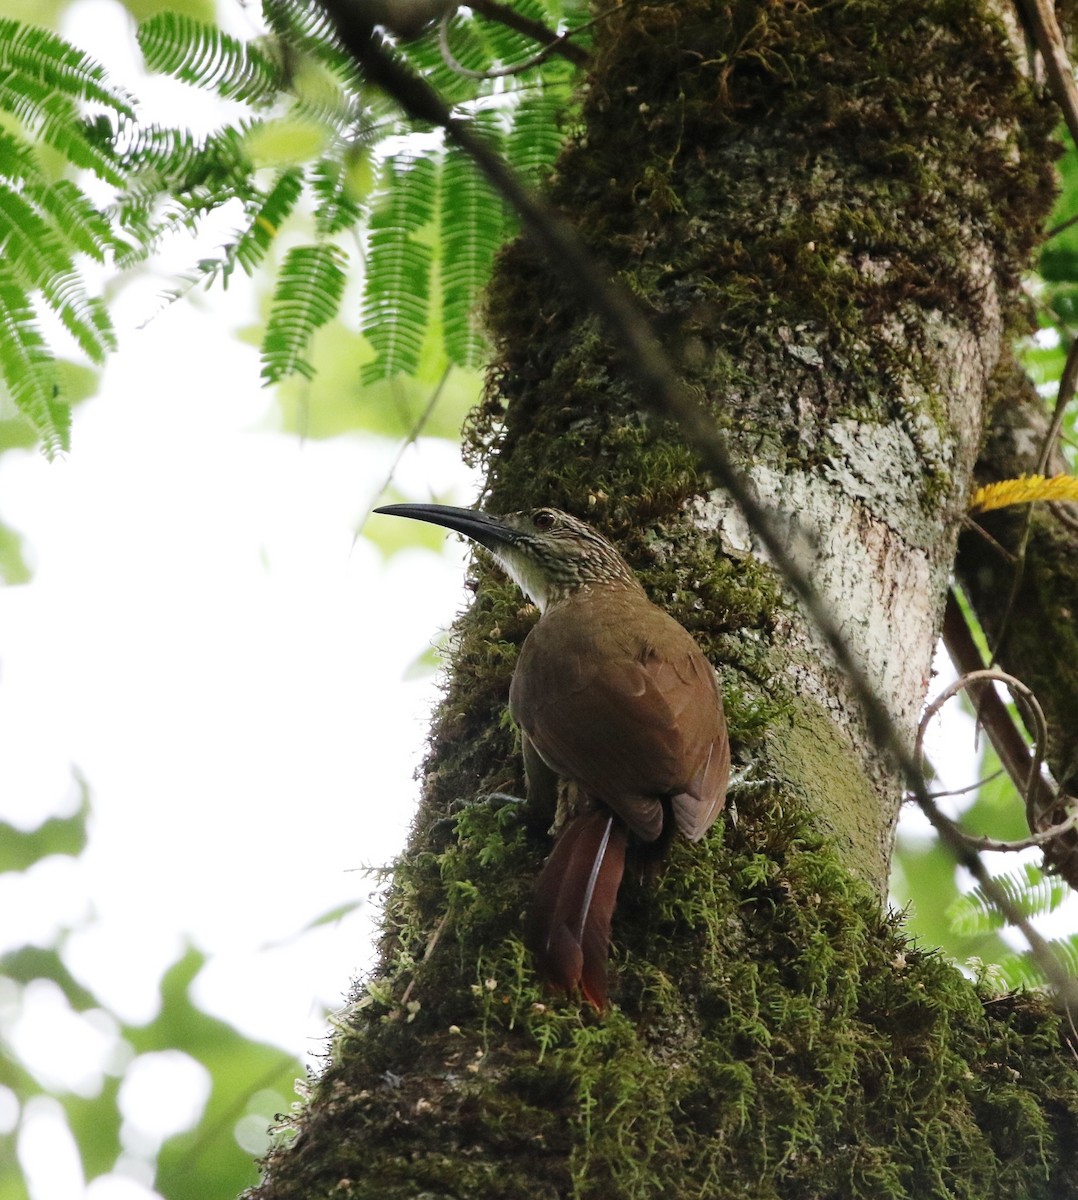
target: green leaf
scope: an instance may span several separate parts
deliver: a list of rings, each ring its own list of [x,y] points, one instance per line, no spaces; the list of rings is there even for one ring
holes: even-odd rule
[[[306,0],[263,0],[262,11],[267,24],[291,50],[312,56],[324,65],[343,83],[356,92],[362,90],[363,84],[353,59],[340,45],[331,21],[321,6],[310,3]]]
[[[348,916],[364,907],[365,902],[361,900],[354,900],[342,903],[326,911],[308,922],[303,928],[303,932],[328,925],[335,925]]]
[[[1037,961],[1028,952],[1007,954],[1001,958],[999,966],[1005,980],[1011,988],[1029,988],[1044,987],[1048,982]],[[1049,952],[1053,954],[1061,965],[1064,971],[1072,977],[1078,977],[1078,933],[1061,939],[1049,939],[1048,944]]]
[[[13,586],[28,583],[33,576],[24,551],[24,540],[18,532],[4,523],[0,521],[0,585]],[[0,421],[0,446],[4,446],[6,427],[12,423]]]
[[[48,84],[37,78],[15,76],[10,73],[0,73],[0,108],[9,111],[22,122],[33,136],[38,137],[57,150],[74,166],[88,169],[115,186],[122,186],[123,175],[116,163],[109,139],[102,137],[97,124],[82,119],[74,102],[65,95],[52,91]]]
[[[384,165],[380,198],[371,217],[371,230],[388,230],[415,233],[434,218],[438,181],[437,162],[431,157],[419,157],[412,153],[403,153],[388,158]]]
[[[1055,910],[1069,894],[1068,885],[1056,877],[1047,877],[1034,864],[1026,864],[1008,873],[994,877],[994,881],[1022,913],[1028,917],[1044,915]],[[947,914],[956,932],[962,935],[974,935],[1002,928],[1007,920],[979,886],[962,896],[951,905]]]
[[[197,1126],[168,1140],[160,1150],[155,1189],[171,1200],[204,1200],[207,1195],[235,1197],[256,1181],[257,1172],[251,1155],[236,1142],[235,1126],[247,1112],[260,1107],[256,1097],[270,1089],[280,1097],[275,1111],[286,1111],[292,1098],[296,1078],[304,1076],[302,1066],[295,1058],[269,1045],[246,1039],[228,1024],[202,1011],[191,1000],[191,988],[206,959],[192,948],[166,972],[161,989],[162,1002],[158,1017],[147,1026],[123,1029],[124,1035],[139,1054],[171,1049],[183,1051],[205,1067],[211,1077],[212,1092]],[[213,1180],[212,1193],[206,1181]]]
[[[500,22],[492,20],[483,23],[484,33],[489,43],[491,53],[498,65],[515,66],[530,61],[542,47],[542,44]],[[545,6],[535,0],[514,0],[513,8],[515,13],[550,26],[550,15]]]
[[[50,818],[33,830],[26,831],[0,821],[0,872],[23,871],[42,859],[52,855],[76,857],[81,854],[87,843],[87,822],[90,807],[88,789],[82,784],[82,797],[79,809],[72,816]]]
[[[98,262],[103,262],[107,251],[114,245],[114,237],[108,221],[102,213],[71,180],[62,179],[49,184],[42,182],[31,182],[26,185],[25,193],[52,225],[64,231],[66,239],[73,248]]]
[[[100,365],[108,353],[116,348],[116,339],[108,312],[101,300],[86,294],[79,276],[73,273],[51,279],[42,290],[43,296],[60,318],[65,327],[91,361]]]
[[[451,147],[447,152],[442,174],[441,193],[442,264],[441,269],[443,336],[447,355],[457,365],[476,368],[483,360],[487,349],[479,309],[479,294],[488,282],[495,254],[503,241],[505,222],[502,204],[478,172],[470,157]]]
[[[346,281],[343,253],[333,245],[294,246],[287,254],[280,271],[262,346],[263,378],[266,383],[275,383],[296,372],[311,378],[314,372],[306,356],[314,332],[336,316]]]
[[[66,407],[57,402],[58,379],[55,362],[39,332],[28,296],[5,263],[0,263],[0,373],[15,404],[35,427],[50,457],[68,448],[69,416]]]
[[[437,175],[434,161],[402,154],[386,161],[383,200],[372,216],[367,268],[361,312],[361,329],[377,356],[374,362],[362,365],[361,378],[365,384],[401,373],[412,373],[417,369],[427,328],[431,269],[433,258],[431,247],[411,236],[433,218]]]
[[[213,91],[225,98],[243,101],[255,105],[272,103],[285,81],[277,63],[255,45],[242,42],[213,26],[175,12],[162,12],[141,23],[136,35],[149,69],[168,74],[200,88]]]
[[[8,267],[24,289],[38,289],[89,358],[96,363],[102,362],[107,352],[115,347],[115,339],[108,315],[100,301],[88,297],[74,268],[73,247],[64,241],[78,243],[86,233],[85,223],[77,224],[74,232],[47,220],[29,199],[33,192],[19,193],[0,180],[0,241]],[[71,203],[72,192],[62,190],[57,194],[61,202]]]
[[[524,97],[514,110],[512,128],[506,141],[506,156],[513,169],[532,185],[537,185],[547,179],[563,146],[564,136],[557,120],[565,103],[547,90],[536,95]]]
[[[0,19],[0,72],[25,80],[32,79],[40,82],[45,94],[62,96],[71,101],[93,101],[129,118],[134,116],[134,99],[121,90],[108,85],[105,69],[89,56],[52,32],[36,26],[24,25],[12,19]]]
[[[335,235],[359,221],[362,211],[360,202],[366,195],[367,188],[361,189],[359,181],[369,161],[365,152],[360,150],[353,154],[347,154],[343,161],[326,157],[315,166],[311,174],[311,186],[317,202],[316,226],[321,235]]]
[[[463,74],[446,62],[439,47],[439,34],[433,32],[405,47],[405,55],[446,102],[452,105],[471,99],[477,94],[493,92],[494,85],[491,80],[476,80]],[[447,37],[451,55],[460,65],[473,72],[485,72],[500,64],[491,50],[487,35],[490,24],[477,22],[474,18],[458,10],[449,21]]]
[[[24,196],[0,179],[0,242],[6,267],[29,289],[44,288],[53,276],[73,271],[73,256],[70,248],[64,245],[61,235],[46,222],[35,208]]]

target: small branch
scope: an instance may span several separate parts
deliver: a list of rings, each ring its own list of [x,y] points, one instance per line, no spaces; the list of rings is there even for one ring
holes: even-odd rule
[[[551,54],[552,46],[545,46],[528,58],[520,62],[498,68],[492,67],[482,71],[476,71],[466,67],[456,59],[449,44],[449,27],[452,13],[448,12],[442,16],[438,26],[438,40],[439,50],[443,60],[450,69],[463,77],[478,80],[487,80],[520,74],[542,63]]]
[[[979,698],[979,717],[1005,768],[1020,791],[1023,774],[1028,771],[1029,788],[1025,793],[1027,822],[1034,835],[1046,834],[1032,843],[1043,846],[1045,872],[1059,874],[1073,887],[1078,888],[1078,836],[1071,818],[1073,801],[1059,793],[1039,769],[1035,773],[1031,770],[1028,748],[1011,715],[993,689],[982,684]],[[948,597],[944,626],[944,641],[958,669],[963,672],[978,672],[983,666],[980,653],[966,624],[953,592]]]
[[[1036,758],[1031,759],[1027,742],[1007,708],[994,689],[983,682],[987,678],[998,678],[1001,673],[986,671],[980,651],[975,642],[958,602],[956,594],[950,590],[946,602],[943,630],[944,643],[960,674],[975,685],[972,689],[977,705],[977,714],[1000,761],[1019,793],[1026,799],[1027,814],[1051,811],[1058,803],[1058,798],[1039,769],[1043,754],[1043,739],[1038,729],[1038,752]],[[1015,680],[1015,685],[1029,692]]]
[[[589,61],[588,51],[569,40],[575,31],[567,31],[560,34],[539,21],[528,18],[511,7],[496,0],[469,0],[467,5],[474,12],[504,25],[540,44],[544,49],[543,54],[558,54],[579,66],[586,66]]]
[[[1078,386],[1078,339],[1074,339],[1069,347],[1059,384],[1051,422],[1047,431],[1036,471],[1037,474],[1046,475],[1052,452],[1061,433],[1065,412],[1075,395],[1075,391]]]
[[[1007,773],[1001,768],[988,775],[961,788],[929,792],[930,799],[937,800],[965,795],[978,791],[984,786]]]
[[[1019,0],[1018,7],[1025,16],[1027,24],[1044,64],[1050,90],[1061,110],[1072,139],[1078,144],[1078,87],[1075,83],[1073,68],[1066,53],[1063,35],[1056,18],[1051,0]]]
[[[1046,231],[1045,236],[1045,240],[1050,240],[1056,237],[1078,223],[1078,213],[1070,217],[1065,219]]]
[[[972,847],[981,851],[1012,852],[1043,846],[1073,829],[1078,823],[1078,808],[1072,808],[1069,815],[1064,821],[1032,834],[1027,838],[1015,840],[1001,840],[965,834],[966,840]]]

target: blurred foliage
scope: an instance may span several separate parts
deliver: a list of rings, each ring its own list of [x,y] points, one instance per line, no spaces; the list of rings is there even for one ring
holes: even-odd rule
[[[196,232],[222,208],[242,215],[232,237],[213,254],[200,259],[169,293],[174,299],[198,285],[226,284],[237,268],[250,275],[280,259],[261,343],[264,382],[316,376],[315,335],[337,319],[353,331],[342,370],[350,376],[349,396],[397,377],[440,376],[450,365],[474,372],[485,354],[478,299],[498,248],[514,230],[514,221],[467,158],[427,131],[421,138],[387,98],[368,88],[319,8],[302,0],[261,0],[262,27],[245,40],[225,33],[203,9],[130,5],[140,20],[136,34],[147,68],[219,97],[228,119],[206,136],[146,118],[136,97],[87,55],[41,25],[7,18],[0,26],[0,109],[7,123],[0,144],[0,372],[10,401],[50,455],[69,447],[69,412],[54,349],[39,327],[42,307],[51,310],[88,360],[99,365],[116,344],[106,301],[90,292],[78,263],[80,254],[114,270],[127,271],[150,259],[169,235]],[[447,36],[455,57],[476,74],[521,65],[520,72],[475,79],[450,69],[441,59],[435,31],[393,51],[427,72],[454,104],[528,179],[539,180],[550,167],[560,145],[559,114],[568,101],[573,69],[559,57],[525,67],[536,47],[516,32],[462,9],[450,19]],[[517,9],[554,27],[565,15],[560,0],[522,0]],[[307,436],[340,430],[344,404],[331,419],[304,419]],[[349,414],[351,428],[365,428],[382,397],[374,397]],[[363,277],[359,311],[345,312],[346,280]],[[96,176],[94,190],[82,185],[86,172]]]
[[[76,857],[85,849],[87,839],[86,826],[90,802],[88,785],[80,777],[77,781],[81,797],[79,808],[72,816],[50,818],[35,830],[25,831],[0,820],[0,872],[25,871],[35,863],[51,855],[66,855]]]
[[[152,1166],[156,1190],[171,1200],[230,1200],[256,1181],[255,1156],[269,1144],[264,1140],[276,1114],[286,1112],[294,1101],[296,1080],[304,1078],[303,1064],[278,1048],[247,1038],[230,1025],[203,1012],[192,1000],[192,986],[207,959],[190,946],[161,978],[158,1014],[144,1026],[126,1023],[70,973],[63,956],[68,930],[59,930],[48,946],[24,945],[0,957],[0,1088],[10,1089],[22,1114],[36,1097],[51,1096],[58,1102],[77,1146],[87,1180],[109,1173],[138,1143],[126,1128],[120,1093],[131,1066],[161,1052],[185,1054],[207,1072],[210,1093],[191,1127],[166,1139],[155,1155],[144,1147],[140,1156]],[[15,1029],[44,990],[59,994],[66,1023],[74,1023],[89,1041],[107,1043],[97,1084],[76,1093],[36,1074],[34,1064],[20,1059]],[[31,832],[0,827],[0,871],[30,871],[53,855],[78,856],[87,844],[91,804],[89,788],[79,779],[80,806],[72,816],[51,819]],[[0,1132],[0,1200],[20,1200],[27,1195],[16,1151],[21,1121],[9,1133]]]

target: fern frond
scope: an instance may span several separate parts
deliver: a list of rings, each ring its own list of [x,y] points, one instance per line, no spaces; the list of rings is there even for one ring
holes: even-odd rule
[[[1044,987],[1048,982],[1035,959],[1028,953],[1011,953],[1002,958],[999,964],[999,971],[1010,988],[1029,988]],[[1065,938],[1048,940],[1048,948],[1068,974],[1073,977],[1078,977],[1078,933]]]
[[[38,26],[25,25],[13,19],[1,18],[0,23],[0,74],[10,78],[17,75],[21,83],[31,80],[39,81],[46,95],[60,95],[72,102],[95,102],[129,118],[134,118],[134,100],[127,92],[108,84],[105,69],[91,57],[53,33]]]
[[[564,102],[549,92],[544,92],[521,99],[512,115],[513,121],[511,130],[506,140],[506,158],[512,168],[528,182],[536,186],[547,179],[562,148],[564,136],[558,125],[558,117]]]
[[[42,440],[46,454],[52,457],[67,448],[69,431],[68,408],[56,400],[58,385],[56,365],[37,326],[28,294],[5,266],[0,262],[0,374],[15,405],[34,426]]]
[[[262,345],[262,377],[266,383],[275,383],[297,372],[310,379],[315,372],[306,357],[314,333],[337,314],[346,279],[342,252],[335,246],[324,244],[293,247],[288,251],[280,270]]]
[[[102,364],[108,352],[116,349],[115,333],[106,308],[100,299],[87,295],[80,277],[73,272],[65,275],[53,277],[41,288],[42,296],[86,355],[93,363]]]
[[[5,180],[0,179],[0,250],[6,267],[26,287],[31,290],[45,287],[51,277],[72,272],[74,268],[72,252],[22,193],[9,186]]]
[[[74,249],[99,262],[103,262],[107,251],[112,248],[114,241],[112,230],[106,217],[71,180],[62,179],[50,184],[34,182],[26,184],[25,193],[56,228],[63,230],[66,239]]]
[[[970,512],[982,512],[1013,505],[1042,501],[1078,501],[1078,477],[1061,474],[1050,478],[1040,475],[1032,475],[1001,481],[978,488],[971,498]]]
[[[361,313],[361,331],[376,353],[377,358],[361,367],[361,381],[365,384],[389,378],[399,373],[414,373],[418,367],[428,316],[432,255],[430,247],[384,229],[371,235],[368,267]]]
[[[468,78],[443,59],[437,37],[421,38],[403,48],[404,55],[446,102],[452,105],[474,98],[478,90],[489,94],[494,88],[493,81]],[[488,44],[485,27],[470,16],[466,16],[459,11],[450,19],[447,35],[452,57],[469,71],[484,72],[501,64]]]
[[[285,80],[277,63],[256,45],[245,43],[214,26],[196,20],[184,14],[166,11],[159,13],[140,23],[136,35],[148,68],[166,74],[198,87],[211,90],[225,98],[239,100],[253,105],[268,104],[276,97]]]
[[[1035,864],[1026,864],[1008,873],[995,877],[995,882],[1022,913],[1030,918],[1053,912],[1066,897],[1069,890],[1067,884],[1056,877],[1045,876]],[[955,931],[964,936],[975,936],[1001,928],[1007,922],[979,886],[952,902],[947,915]]]
[[[381,196],[371,216],[371,230],[396,229],[406,233],[416,232],[434,218],[438,184],[438,171],[434,160],[429,157],[420,157],[406,153],[390,157],[384,162]]]
[[[44,179],[38,159],[29,145],[20,138],[11,133],[0,130],[0,177],[5,178],[12,182],[38,182]]]
[[[361,316],[361,331],[376,352],[376,359],[360,369],[363,383],[389,378],[400,372],[412,373],[417,369],[428,320],[432,252],[430,246],[411,237],[434,217],[437,175],[433,161],[402,154],[386,161],[384,168],[385,191],[372,216]]]
[[[235,258],[249,275],[268,251],[279,231],[282,224],[291,213],[301,194],[303,185],[303,171],[298,168],[289,168],[279,173],[271,189],[256,203],[248,207],[250,223],[235,245]]]
[[[74,166],[90,170],[114,186],[122,186],[124,178],[107,139],[101,137],[99,123],[81,119],[74,102],[68,96],[51,90],[48,84],[37,78],[19,77],[10,72],[0,72],[0,107],[19,119],[31,135],[39,138],[57,150]]]
[[[480,318],[478,297],[489,278],[494,257],[503,240],[506,223],[502,204],[479,174],[470,158],[454,148],[449,148],[444,162],[441,182],[442,308],[444,345],[449,359],[460,366],[475,367],[482,361],[486,345]]]
[[[362,81],[353,59],[341,46],[331,21],[322,7],[303,0],[263,0],[262,9],[267,26],[293,50],[308,54],[328,67],[339,80],[347,84],[354,93],[362,90]]]
[[[542,47],[539,43],[498,21],[486,21],[483,27],[492,52],[500,63],[510,65],[521,63],[533,58]],[[536,0],[514,0],[513,10],[521,16],[541,23],[549,27],[553,25],[549,8]]]
[[[353,225],[359,220],[362,210],[358,200],[353,196],[348,161],[326,158],[317,163],[311,173],[311,188],[317,202],[315,217],[318,233],[325,235],[333,235]]]
[[[91,360],[99,364],[116,344],[111,324],[102,303],[87,296],[74,266],[74,252],[80,248],[80,226],[86,234],[81,211],[74,227],[68,228],[54,218],[69,209],[73,195],[81,195],[74,186],[49,189],[38,186],[18,193],[0,178],[0,248],[7,271],[27,292],[38,291]],[[32,202],[43,194],[48,201],[59,198],[59,214],[54,214]],[[91,236],[90,249],[97,244]]]

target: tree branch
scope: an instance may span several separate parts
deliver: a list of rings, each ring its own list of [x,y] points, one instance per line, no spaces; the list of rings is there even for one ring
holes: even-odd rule
[[[539,21],[528,18],[511,7],[496,0],[468,0],[468,6],[472,11],[506,26],[538,43],[547,53],[559,55],[579,66],[587,66],[589,59],[588,51],[571,41],[574,31],[570,30],[559,34]]]

